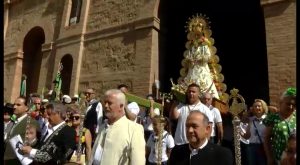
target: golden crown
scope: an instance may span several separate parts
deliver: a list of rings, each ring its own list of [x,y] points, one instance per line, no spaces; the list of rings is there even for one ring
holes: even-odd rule
[[[193,31],[193,27],[198,26],[204,27],[202,28],[204,29],[209,28],[209,23],[210,25],[209,18],[204,15],[200,14],[195,14],[197,15],[193,15],[186,23],[188,24],[184,27],[186,28],[186,32],[190,32]]]

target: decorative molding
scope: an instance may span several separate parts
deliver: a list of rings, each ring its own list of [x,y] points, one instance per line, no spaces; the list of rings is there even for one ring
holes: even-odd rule
[[[147,17],[149,18],[145,18],[133,21],[128,23],[124,25],[118,25],[110,27],[104,29],[87,32],[85,35],[85,41],[89,41],[96,40],[104,38],[111,36],[118,35],[131,31],[139,30],[144,29],[148,29],[153,28],[157,30],[160,30],[160,19],[155,17]]]
[[[4,5],[8,5],[12,3],[11,0],[6,0],[5,2],[4,0]]]
[[[55,42],[55,46],[58,47],[63,47],[69,45],[75,44],[81,42],[82,37],[84,38],[83,42],[89,42],[95,40],[97,40],[111,36],[118,35],[131,31],[136,30],[152,28],[156,29],[158,31],[160,28],[160,19],[155,17],[147,17],[149,18],[145,18],[133,21],[125,25],[118,25],[104,29],[100,30],[98,30],[86,33],[81,33],[62,38],[57,39]]]
[[[4,62],[15,59],[23,59],[24,57],[23,56],[24,52],[20,49],[19,48],[16,52],[12,52],[8,54],[5,54],[4,57]]]
[[[14,4],[18,2],[21,2],[23,0],[6,0],[2,3],[4,3],[4,5],[10,5]]]
[[[81,34],[77,34],[69,36],[64,38],[60,38],[55,41],[55,46],[58,47],[63,47],[65,46],[74,44],[79,43],[81,42],[81,38],[83,34],[79,33]]]
[[[52,51],[51,50],[53,49],[54,43],[55,42],[52,42],[48,43],[42,44],[42,52]]]
[[[261,6],[273,5],[274,4],[284,2],[290,2],[294,1],[295,3],[295,0],[261,0]]]

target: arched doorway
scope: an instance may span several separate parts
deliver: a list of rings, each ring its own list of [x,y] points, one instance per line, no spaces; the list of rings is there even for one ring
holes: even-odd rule
[[[66,54],[66,56],[65,54],[61,60],[61,62],[63,66],[63,68],[61,72],[62,83],[61,90],[63,94],[65,94],[69,95],[70,93],[70,87],[72,75],[73,59],[71,55],[70,54]]]
[[[160,20],[160,65],[160,81],[165,83],[161,85],[161,89],[166,92],[169,92],[171,85],[169,78],[173,78],[175,83],[180,76],[179,72],[182,67],[181,62],[185,49],[185,44],[187,40],[185,30],[186,22],[188,18],[199,13],[205,14],[210,20],[210,25],[212,32],[212,37],[215,41],[214,45],[217,49],[217,54],[220,58],[220,63],[223,68],[221,72],[225,78],[224,82],[227,86],[227,93],[234,87],[240,89],[240,94],[244,96],[248,106],[253,103],[253,99],[258,98],[264,99],[267,103],[269,100],[268,68],[266,46],[265,26],[264,19],[263,10],[260,4],[260,0],[245,0],[242,2],[235,0],[226,1],[210,0],[192,0],[188,3],[182,0],[174,1],[170,0],[160,1],[158,13]],[[173,62],[168,62],[171,58]]]
[[[33,28],[26,34],[26,35],[23,42],[23,48],[24,56],[23,61],[22,74],[25,74],[27,77],[27,85],[26,92],[28,96],[28,94],[37,92],[39,81],[40,70],[42,58],[42,44],[45,43],[45,36],[44,31],[41,27],[37,26]]]

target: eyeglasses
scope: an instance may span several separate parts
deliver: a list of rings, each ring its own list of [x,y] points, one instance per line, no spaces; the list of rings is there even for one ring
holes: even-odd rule
[[[85,95],[91,95],[95,93],[92,92],[85,92]]]
[[[74,120],[79,120],[80,117],[78,116],[73,116],[69,118],[73,120],[76,119]]]
[[[41,105],[41,103],[33,103],[36,105]]]

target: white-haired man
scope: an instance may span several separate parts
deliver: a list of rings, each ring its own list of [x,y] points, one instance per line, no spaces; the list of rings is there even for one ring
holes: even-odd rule
[[[105,93],[104,102],[104,113],[107,118],[104,123],[100,127],[100,131],[96,139],[93,147],[92,154],[89,164],[92,165],[107,164],[133,164],[140,165],[145,164],[145,142],[143,133],[143,129],[142,125],[136,123],[126,118],[125,113],[126,99],[124,93],[119,90],[115,89],[111,89]]]
[[[219,144],[221,144],[221,142],[223,138],[223,129],[221,113],[220,113],[219,109],[218,109],[212,105],[213,95],[211,93],[207,92],[206,92],[202,94],[201,98],[201,102],[207,106],[210,110],[212,112],[213,120],[212,127],[212,131],[210,139],[212,143]],[[217,131],[217,135],[216,133]]]

